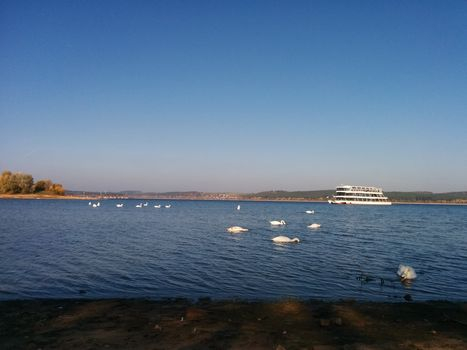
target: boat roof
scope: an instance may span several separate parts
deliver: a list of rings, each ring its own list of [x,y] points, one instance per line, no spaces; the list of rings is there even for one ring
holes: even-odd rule
[[[336,190],[340,189],[354,191],[367,191],[382,192],[382,188],[375,187],[371,186],[353,185],[340,185],[336,187]]]

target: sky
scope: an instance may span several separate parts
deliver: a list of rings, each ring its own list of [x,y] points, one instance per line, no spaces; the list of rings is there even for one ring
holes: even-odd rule
[[[440,1],[241,1],[119,1],[107,0],[43,1],[1,0],[0,5],[0,169],[32,174],[35,180],[49,178],[71,190],[94,191],[156,191],[255,192],[269,190],[299,190],[330,189],[340,184],[380,185],[385,190],[445,192],[467,190],[467,1]]]

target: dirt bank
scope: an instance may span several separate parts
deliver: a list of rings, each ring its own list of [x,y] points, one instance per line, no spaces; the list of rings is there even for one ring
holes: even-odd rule
[[[119,299],[115,300],[63,300],[9,301],[0,302],[0,348],[5,349],[278,349],[467,349],[467,303],[430,302],[424,303],[372,303],[307,301],[287,300],[271,302],[219,301],[202,300],[195,302],[184,300],[168,300],[160,301]]]

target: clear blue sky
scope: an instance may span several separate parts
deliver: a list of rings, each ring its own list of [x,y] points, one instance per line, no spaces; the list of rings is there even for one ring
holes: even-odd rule
[[[30,173],[37,179],[50,178],[69,189],[108,191],[128,190],[161,191],[181,191],[185,190],[246,192],[276,189],[295,190],[328,189],[342,183],[377,185],[387,190],[429,190],[437,192],[467,190],[467,1],[245,1],[1,1],[0,5],[0,169]]]

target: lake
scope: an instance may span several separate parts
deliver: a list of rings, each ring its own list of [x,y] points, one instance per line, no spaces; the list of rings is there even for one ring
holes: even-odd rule
[[[0,200],[0,299],[145,297],[150,298],[183,297],[190,298],[209,297],[213,298],[272,299],[288,297],[331,300],[346,299],[385,301],[401,301],[407,293],[416,301],[440,299],[454,301],[467,299],[467,206],[431,205],[355,206],[338,206],[325,203],[256,202],[149,200],[148,207],[136,208],[139,200],[101,200],[101,207],[95,208],[80,200]],[[402,284],[396,274],[399,263],[408,264],[416,270],[418,278],[409,284]],[[280,235],[300,238],[300,244],[276,245],[270,239]],[[225,230],[232,225],[247,227],[249,232],[231,235]],[[284,219],[287,223],[284,227],[272,227],[268,221]],[[321,223],[319,230],[306,228],[311,223]],[[314,210],[316,214],[306,214],[305,210]],[[124,208],[117,208],[116,203],[124,203]],[[171,209],[166,209],[163,205],[171,203]],[[157,204],[162,204],[162,209],[153,208]],[[235,210],[239,203],[242,210]]]

